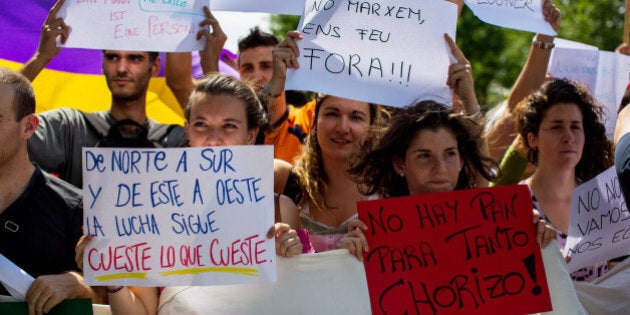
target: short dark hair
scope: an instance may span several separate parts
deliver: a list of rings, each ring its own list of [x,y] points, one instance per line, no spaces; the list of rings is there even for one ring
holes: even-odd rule
[[[154,63],[157,58],[159,55],[159,53],[158,52],[150,51],[148,52],[149,58],[150,63]]]
[[[261,29],[257,26],[251,29],[250,28],[250,33],[244,38],[239,41],[238,46],[239,52],[242,52],[248,49],[255,48],[261,46],[277,46],[280,42],[278,38],[272,34],[270,34],[260,30]]]
[[[151,51],[145,51],[148,53],[149,61],[151,64],[155,62],[155,61],[159,55],[159,52]],[[103,54],[104,54],[106,50],[104,49],[102,50]]]
[[[16,120],[20,120],[26,116],[35,113],[35,95],[31,84],[29,80],[21,74],[19,73],[4,67],[0,67],[0,84],[8,86],[14,91],[14,95],[12,103],[16,116]]]
[[[198,83],[190,97],[184,112],[187,123],[190,119],[192,101],[197,93],[203,93],[209,95],[230,95],[236,97],[241,100],[246,104],[246,112],[248,129],[260,128],[267,123],[267,117],[265,112],[253,89],[248,85],[242,81],[231,76],[220,74],[215,74],[207,77]]]

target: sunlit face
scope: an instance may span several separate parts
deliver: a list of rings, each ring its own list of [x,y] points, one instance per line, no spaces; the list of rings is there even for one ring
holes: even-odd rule
[[[259,93],[264,85],[270,81],[272,75],[273,63],[273,46],[260,46],[247,49],[239,53],[238,61],[239,67],[239,72],[242,80],[253,83],[254,85],[255,92]]]
[[[129,51],[105,50],[103,57],[103,72],[106,78],[107,84],[111,92],[114,99],[133,100],[145,97],[151,77],[157,75],[159,71],[159,57],[152,63],[149,61],[149,52]]]
[[[574,169],[580,160],[582,155],[585,139],[582,114],[577,105],[573,103],[558,103],[549,108],[544,115],[537,136],[529,132],[528,137],[529,147],[538,149],[538,165],[541,166],[549,165],[555,168],[561,168]]]
[[[190,147],[211,146],[245,145],[254,143],[258,128],[248,129],[248,124],[246,112],[246,103],[240,99],[232,95],[223,94],[221,95],[210,95],[203,93],[196,93],[192,100],[192,105],[190,111],[190,118],[185,127],[189,141]]]
[[[404,176],[411,195],[449,191],[453,191],[456,187],[459,174],[462,167],[462,160],[458,149],[458,145],[455,134],[449,129],[442,127],[435,130],[429,129],[422,130],[418,132],[411,142],[409,147],[406,152],[403,160],[399,158],[393,161],[394,168],[398,174]]]
[[[319,109],[316,125],[317,139],[323,155],[336,159],[346,159],[359,152],[360,148],[364,141],[370,126],[370,110],[369,105],[365,102],[353,100],[332,96],[327,96]]]

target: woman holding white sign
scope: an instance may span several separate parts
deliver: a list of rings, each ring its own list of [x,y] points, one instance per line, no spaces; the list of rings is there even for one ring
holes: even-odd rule
[[[557,229],[559,246],[563,248],[568,233],[571,208],[571,196],[574,188],[583,182],[591,179],[611,166],[613,157],[611,146],[605,135],[605,128],[601,122],[602,108],[595,100],[586,86],[574,81],[563,79],[556,79],[545,84],[537,91],[529,95],[527,99],[517,107],[515,119],[518,131],[524,140],[528,152],[527,156],[530,163],[537,165],[534,174],[526,181],[532,193],[534,204],[551,226]],[[572,273],[572,279],[579,281],[591,281],[607,272],[607,261]]]
[[[206,78],[199,83],[194,90],[185,109],[186,123],[185,127],[190,147],[211,146],[246,145],[253,145],[260,127],[267,123],[266,115],[252,88],[245,83],[235,78],[225,75],[218,74]],[[276,243],[277,255],[289,257],[301,254],[302,250],[302,245],[295,231],[289,227],[298,225],[297,210],[295,204],[285,196],[279,196],[276,205],[276,218],[277,224],[270,232],[269,237],[276,236]]]
[[[185,127],[190,146],[194,147],[207,146],[218,146],[249,145],[254,144],[258,128],[267,122],[265,113],[253,90],[246,84],[235,78],[224,75],[214,75],[199,82],[192,94],[185,110],[186,123]],[[152,287],[126,286],[106,287],[108,300],[113,314],[156,314],[158,303],[158,288]],[[275,238],[276,252],[279,256],[290,257],[301,254],[303,246],[295,230],[291,229],[290,224],[297,225],[297,210],[295,204],[285,196],[280,196],[276,203],[276,221],[282,221],[287,223],[276,223],[269,231],[268,238]],[[83,237],[77,246],[77,263],[82,266],[83,258],[83,250],[92,237]]]

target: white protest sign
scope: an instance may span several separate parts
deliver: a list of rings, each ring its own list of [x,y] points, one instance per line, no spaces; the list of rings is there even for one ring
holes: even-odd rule
[[[545,22],[542,11],[542,0],[515,0],[511,1],[493,0],[464,0],[465,3],[479,19],[487,23],[503,27],[555,36],[556,33],[548,22]]]
[[[298,59],[301,68],[288,71],[286,89],[310,90],[363,101],[394,106],[405,106],[418,99],[431,98],[448,104],[452,103],[452,96],[446,84],[450,50],[444,39],[445,32],[455,39],[457,8],[455,4],[445,1],[386,0],[368,2],[348,0],[308,0],[298,29],[305,38],[298,42],[300,55]]]
[[[594,46],[566,40],[556,39],[556,47],[553,51],[548,66],[548,72],[554,77],[576,80],[586,84],[595,98],[603,105],[603,124],[605,125],[607,138],[612,139],[616,123],[617,111],[627,86],[630,81],[630,56],[604,51],[600,51]]]
[[[561,48],[569,48],[580,49],[593,50],[597,50],[599,49],[595,46],[583,43],[556,37],[554,40],[555,46],[556,48],[560,47]],[[552,49],[552,53],[553,55],[553,51]]]
[[[629,81],[630,71],[630,56],[615,53],[606,51],[600,51],[599,56],[597,79],[597,86],[594,94],[598,101],[600,101],[604,107],[604,113],[606,117],[605,125],[607,137],[611,140],[615,129],[617,113],[618,108]]]
[[[276,14],[301,15],[304,11],[304,4],[305,0],[212,0],[210,7],[212,11],[224,11],[247,12],[255,12]]]
[[[65,46],[81,48],[171,52],[176,51],[193,51],[202,49],[205,42],[196,40],[196,35],[201,29],[199,25],[205,18],[203,6],[209,6],[209,0],[113,0],[107,1],[87,0],[65,1],[59,13],[71,30]]]
[[[598,73],[599,52],[597,49],[593,50],[557,47],[553,49],[548,66],[548,71],[551,76],[555,78],[567,78],[579,81],[587,85],[592,93],[596,90],[596,86]]]
[[[269,146],[235,146],[231,147],[156,149],[83,148],[84,208],[84,233],[95,236],[84,252],[84,273],[86,283],[92,285],[128,285],[151,286],[235,284],[276,281],[275,242],[265,236],[274,223],[273,178],[273,148]]]
[[[569,271],[572,272],[586,266],[592,265],[605,260],[625,255],[630,252],[630,213],[624,199],[614,166],[574,189],[571,200],[571,211],[567,241],[563,252],[565,257],[570,255],[571,259],[567,266]]]

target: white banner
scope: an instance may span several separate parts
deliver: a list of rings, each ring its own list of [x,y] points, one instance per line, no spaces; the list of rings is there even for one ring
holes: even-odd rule
[[[210,285],[275,281],[275,241],[265,236],[274,223],[273,180],[273,148],[269,146],[236,146],[230,147],[154,149],[83,148],[84,208],[84,232],[95,237],[84,252],[85,283],[98,286],[113,285],[165,286],[178,285]]]
[[[176,51],[193,51],[202,49],[205,42],[196,40],[196,36],[200,29],[199,25],[205,18],[202,6],[209,6],[209,0],[173,0],[169,1],[155,0],[116,0],[108,1],[81,0],[65,2],[59,13],[71,30],[65,46],[80,48],[126,50],[171,52]]]
[[[450,50],[444,39],[444,34],[449,34],[454,40],[458,7],[450,2],[442,1],[386,0],[371,2],[328,0],[309,0],[306,4],[305,12],[298,28],[305,38],[298,42],[300,55],[298,59],[301,68],[288,71],[286,89],[310,90],[363,101],[394,106],[406,106],[416,100],[429,98],[449,104],[453,103],[452,96],[446,84]]]
[[[160,296],[159,314],[170,315],[193,314],[301,314],[371,314],[370,305],[364,266],[345,249],[288,258],[278,257],[278,281],[274,283],[205,287],[166,287]],[[579,301],[572,283],[556,244],[551,244],[541,251],[549,286],[553,310],[543,314],[586,314]],[[463,283],[461,288],[464,297],[472,285]]]

